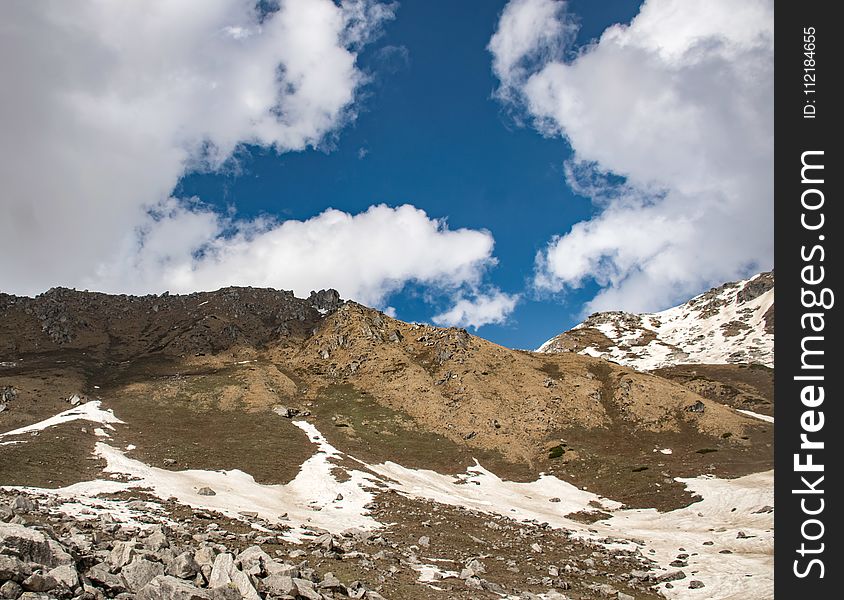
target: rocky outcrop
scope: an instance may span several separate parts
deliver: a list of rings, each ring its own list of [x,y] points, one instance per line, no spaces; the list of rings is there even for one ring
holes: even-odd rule
[[[0,355],[8,352],[21,353],[59,349],[83,349],[90,352],[109,352],[111,358],[123,359],[158,353],[179,355],[218,352],[234,346],[260,347],[268,343],[304,337],[324,315],[344,304],[338,292],[331,289],[312,293],[308,299],[296,298],[292,292],[269,289],[229,287],[217,291],[177,295],[165,294],[141,296],[112,295],[54,288],[34,298],[0,294]]]

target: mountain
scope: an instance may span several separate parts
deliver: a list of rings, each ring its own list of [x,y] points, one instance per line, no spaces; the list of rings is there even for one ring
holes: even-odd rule
[[[685,364],[759,364],[773,368],[774,312],[774,272],[764,272],[746,280],[724,284],[675,307],[656,313],[635,314],[623,312],[603,312],[594,314],[572,329],[548,340],[536,351],[546,353],[571,352],[603,358],[642,371]]]
[[[225,577],[238,582],[243,598],[276,597],[272,572],[307,574],[296,597],[429,598],[568,597],[578,599],[683,597],[706,585],[712,598],[729,598],[714,587],[764,593],[770,586],[772,427],[763,415],[736,410],[736,398],[718,394],[687,373],[645,373],[600,358],[578,354],[511,350],[457,329],[403,322],[324,290],[303,298],[271,289],[235,288],[187,295],[127,296],[59,289],[31,298],[0,294],[0,488],[0,521],[37,529],[77,557],[74,568],[110,597],[122,586],[156,585],[137,597],[167,597],[159,588],[183,583],[154,579],[138,582],[132,573],[192,573],[189,583],[203,599]],[[103,558],[120,542],[148,549],[120,565]],[[242,552],[255,545],[278,563],[251,570]],[[38,537],[0,524],[0,556],[17,539]],[[186,552],[206,571],[169,566]],[[724,573],[722,551],[729,551],[737,572]],[[768,393],[752,385],[741,399]]]

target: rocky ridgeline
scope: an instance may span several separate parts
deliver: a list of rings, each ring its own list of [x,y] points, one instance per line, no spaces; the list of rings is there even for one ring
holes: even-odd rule
[[[256,544],[237,551],[183,529],[155,526],[145,530],[120,525],[103,514],[99,519],[79,520],[69,517],[49,520],[47,510],[25,495],[18,495],[0,506],[0,516],[7,522],[0,522],[0,598],[16,600],[78,599],[93,600],[112,598],[123,600],[226,600],[294,599],[317,600],[340,598],[383,600],[382,595],[357,581],[345,584],[329,572],[320,575],[304,560],[293,562],[270,556]],[[340,551],[343,541],[327,533],[315,538],[311,545],[317,553]],[[294,550],[288,555],[298,558],[306,555],[305,550]]]
[[[54,288],[33,298],[16,296],[0,293],[0,354],[36,352],[59,349],[82,349],[110,354],[119,349],[114,359],[158,352],[174,354],[217,352],[239,344],[257,347],[278,339],[307,335],[323,316],[344,304],[336,290],[313,291],[308,298],[296,298],[292,291],[245,287],[230,287],[211,292],[200,292],[183,295],[164,294],[140,296],[114,295],[61,288]]]

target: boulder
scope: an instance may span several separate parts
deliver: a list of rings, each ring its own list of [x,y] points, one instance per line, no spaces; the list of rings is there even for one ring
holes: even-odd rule
[[[270,596],[296,596],[298,593],[298,589],[294,582],[292,577],[280,575],[271,575],[263,580],[263,588]]]
[[[144,586],[136,595],[136,600],[214,600],[210,591],[197,588],[191,584],[175,577],[163,575],[156,577]]]
[[[112,573],[106,563],[97,563],[89,569],[86,573],[87,578],[98,587],[102,588],[114,595],[127,591],[125,583],[121,577]]]
[[[131,592],[137,592],[155,578],[164,574],[165,568],[161,563],[153,562],[144,558],[135,558],[132,562],[122,568],[121,573],[127,589]]]
[[[296,587],[298,595],[299,596],[307,600],[322,600],[323,596],[314,588],[314,584],[310,581],[299,578],[293,578],[293,583]]]
[[[257,577],[260,577],[268,573],[266,566],[274,562],[271,556],[270,556],[258,546],[252,546],[247,548],[236,557],[235,564],[244,572]]]
[[[17,558],[12,556],[0,555],[0,580],[4,581],[9,580],[19,583],[31,574],[31,569],[28,564],[23,562]]]
[[[168,562],[166,569],[166,574],[174,576],[181,579],[191,579],[195,577],[200,568],[195,559],[193,552],[187,551],[178,555]]]
[[[236,568],[233,555],[229,553],[222,553],[216,557],[209,581],[209,588],[221,588],[232,584],[240,593],[243,600],[260,600],[260,597],[246,574]]]
[[[48,572],[48,575],[56,580],[59,586],[68,590],[73,590],[79,583],[79,577],[76,568],[72,565],[64,565],[57,567]]]
[[[21,514],[32,513],[36,511],[38,507],[36,503],[28,497],[23,495],[17,495],[12,501],[10,506],[13,512],[17,514]]]
[[[169,547],[169,543],[165,534],[160,527],[155,527],[143,541],[144,547],[153,551],[158,551]]]
[[[665,573],[656,578],[657,583],[661,583],[674,581],[679,580],[686,578],[686,574],[681,570],[676,570]]]
[[[334,574],[330,572],[326,572],[322,580],[317,587],[321,590],[339,591],[344,594],[346,588]]]
[[[0,523],[0,554],[17,557],[24,562],[35,563],[53,568],[60,565],[73,563],[72,557],[56,542],[37,530],[31,529],[18,524],[10,523]]]
[[[23,592],[21,586],[17,583],[13,581],[6,581],[0,588],[0,598],[7,600],[14,600],[18,598]]]
[[[118,541],[113,544],[112,549],[109,555],[109,563],[113,568],[118,569],[130,563],[137,554],[134,541]]]
[[[272,411],[280,416],[287,418],[291,418],[297,416],[300,410],[282,405],[276,405],[272,407]]]
[[[58,582],[51,576],[34,573],[21,582],[21,587],[25,590],[35,592],[47,592],[58,587]]]

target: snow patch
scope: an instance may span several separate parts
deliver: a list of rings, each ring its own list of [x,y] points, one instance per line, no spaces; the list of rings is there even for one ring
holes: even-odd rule
[[[738,409],[737,408],[737,412],[756,419],[770,423],[774,424],[774,417],[757,413],[748,410]]]
[[[0,438],[11,436],[22,435],[28,433],[32,433],[36,434],[41,431],[50,427],[77,420],[83,420],[98,423],[109,429],[114,430],[112,423],[125,423],[113,415],[113,410],[101,410],[101,401],[91,401],[58,414],[43,421],[27,426],[4,433],[0,434]]]

